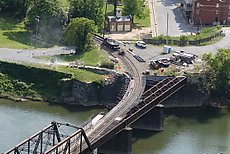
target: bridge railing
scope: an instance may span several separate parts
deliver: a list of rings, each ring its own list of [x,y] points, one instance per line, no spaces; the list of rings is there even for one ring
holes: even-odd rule
[[[166,99],[174,93],[183,87],[186,81],[186,77],[181,76],[183,77],[178,77],[172,78],[172,77],[164,79],[156,85],[152,87],[149,91],[144,93],[149,95],[145,95],[146,99],[148,96],[148,102],[140,102],[137,106],[141,104],[141,103],[143,104],[137,108],[131,115],[127,116],[120,121],[121,122],[114,123],[114,125],[110,125],[107,129],[108,131],[104,133],[104,135],[99,137],[99,138],[91,143],[92,144],[92,148],[94,149],[101,146],[107,141],[113,137],[113,136],[121,131],[127,126],[128,126],[134,122],[148,112],[158,104],[165,100]],[[89,150],[84,148],[84,152],[88,152]],[[149,97],[154,96],[154,98],[150,100]]]
[[[78,127],[78,130],[70,136],[67,138],[63,140],[56,145],[54,146],[49,150],[44,153],[45,154],[67,154],[82,153],[83,145],[83,144],[88,146],[89,151],[92,151],[91,145],[83,129]],[[79,147],[79,149],[76,148]]]
[[[176,77],[176,78],[169,80],[164,80],[151,88],[152,90],[155,88],[153,87],[158,87],[158,89],[156,89],[156,91],[152,91],[150,95],[149,96],[145,95],[143,101],[138,104],[138,105],[133,107],[127,114],[124,121],[125,121],[126,125],[126,126],[134,122],[148,112],[158,104],[162,102],[173,94],[177,91],[183,87],[186,81],[186,77]],[[160,84],[161,86],[161,87],[159,86]],[[162,84],[163,83],[165,84]],[[130,112],[131,111],[133,112]]]
[[[60,142],[61,138],[60,133],[59,135],[58,127],[56,122],[52,122],[49,126],[46,127],[42,130],[25,140],[17,145],[13,148],[3,154],[22,154],[39,153],[43,153],[49,148]]]

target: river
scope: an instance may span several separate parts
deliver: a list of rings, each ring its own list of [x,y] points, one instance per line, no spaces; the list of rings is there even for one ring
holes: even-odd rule
[[[221,153],[226,154],[230,153],[230,111],[227,109],[215,110],[211,109],[207,110],[201,109],[171,109],[166,111],[166,118],[164,124],[165,126],[164,131],[156,133],[145,131],[133,131],[133,154],[194,154],[203,153],[212,154]],[[96,109],[85,107],[72,106],[52,105],[48,103],[40,102],[21,103],[0,99],[0,153],[5,151],[49,124],[53,120],[61,122],[67,122],[79,125],[89,118],[93,114],[99,113],[102,109]]]

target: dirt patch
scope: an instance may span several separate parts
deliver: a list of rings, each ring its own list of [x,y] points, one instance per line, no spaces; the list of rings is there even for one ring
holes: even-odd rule
[[[118,32],[104,35],[107,37],[111,37],[112,39],[121,40],[130,40],[128,41],[142,40],[142,39],[150,36],[151,38],[151,29],[150,27],[147,27],[143,28],[138,28],[134,29],[130,32]]]

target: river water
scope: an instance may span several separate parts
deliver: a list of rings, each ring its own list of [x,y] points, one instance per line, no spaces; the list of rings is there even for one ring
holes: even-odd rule
[[[133,154],[196,154],[202,153],[209,154],[214,154],[221,153],[226,154],[230,153],[230,111],[227,109],[215,110],[211,109],[207,110],[201,109],[171,109],[166,111],[166,118],[164,123],[165,127],[164,131],[156,133],[145,131],[133,131]],[[99,113],[102,109],[85,108],[74,106],[69,106],[53,105],[42,102],[37,102],[21,103],[0,99],[0,153],[4,152],[26,138],[48,125],[52,121],[65,122],[72,123],[76,125],[79,125],[89,118],[91,115]]]

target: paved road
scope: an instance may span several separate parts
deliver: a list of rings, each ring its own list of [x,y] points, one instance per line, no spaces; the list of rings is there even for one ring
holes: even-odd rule
[[[200,59],[204,53],[207,53],[212,52],[213,54],[217,54],[216,53],[219,48],[230,48],[230,28],[224,28],[223,30],[226,35],[226,36],[219,41],[211,45],[205,46],[188,46],[184,47],[176,46],[172,46],[172,49],[175,50],[183,50],[194,54],[199,56]],[[173,54],[168,54],[162,55],[162,46],[158,46],[148,45],[149,46],[145,49],[138,48],[131,44],[130,47],[132,47],[135,54],[139,55],[147,61],[145,64],[135,61],[140,64],[136,66],[143,71],[147,69],[148,69],[148,65],[150,60],[164,57],[168,57],[172,55]]]
[[[53,47],[55,48],[44,49],[26,50],[10,49],[4,48],[0,48],[0,60],[4,60],[14,62],[28,63],[43,64],[47,64],[47,65],[51,64],[51,62],[40,59],[35,58],[41,56],[56,55],[74,53],[75,51],[71,49],[69,49],[65,47]],[[218,48],[230,48],[230,28],[224,28],[223,30],[226,35],[226,36],[219,41],[211,45],[205,46],[185,46],[187,47],[172,46],[173,51],[174,50],[184,50],[191,53],[195,54],[201,57],[204,53],[206,53],[211,52],[215,54],[216,53]],[[138,55],[139,55],[147,61],[146,63],[141,63],[137,61],[136,60],[138,70],[143,71],[147,69],[149,64],[148,62],[152,59],[156,59],[162,57],[167,57],[171,55],[172,54],[162,55],[161,56],[162,50],[162,46],[158,46],[148,45],[147,49],[143,49],[137,48],[133,45],[135,44],[131,44],[126,48],[131,47],[135,50],[133,52]]]
[[[155,1],[154,5],[155,3],[154,9],[155,7],[155,12],[158,30],[158,35],[162,34],[165,35],[166,35],[166,31],[167,15],[168,12],[168,20],[169,26],[168,31],[168,35],[173,36],[178,36],[182,35],[189,34],[192,32],[196,32],[197,28],[187,24],[183,16],[182,15],[180,8],[178,8],[177,4],[183,1],[181,0],[153,0]]]
[[[74,53],[75,51],[71,49],[64,47],[53,47],[55,48],[43,49],[25,50],[14,49],[0,48],[0,60],[8,61],[12,62],[27,63],[44,64],[48,64],[52,63],[50,61],[46,61],[41,59],[37,59],[36,57],[43,56],[48,56],[64,54]]]

